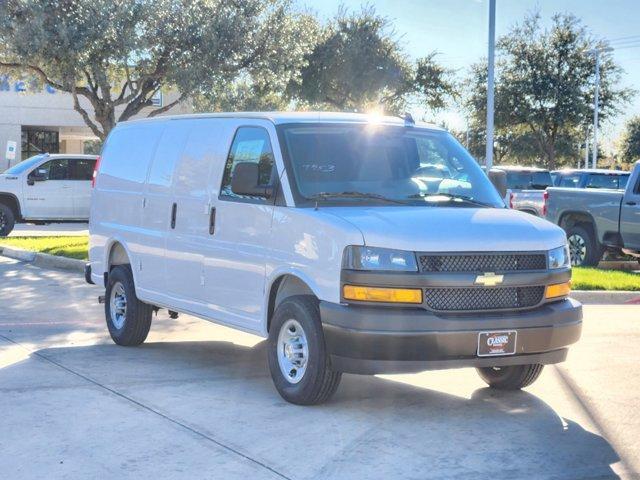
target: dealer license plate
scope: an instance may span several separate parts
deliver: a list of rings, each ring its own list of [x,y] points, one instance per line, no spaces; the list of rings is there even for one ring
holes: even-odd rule
[[[508,331],[502,331],[480,332],[478,335],[478,356],[488,356],[511,355],[516,352],[517,331],[513,330]]]

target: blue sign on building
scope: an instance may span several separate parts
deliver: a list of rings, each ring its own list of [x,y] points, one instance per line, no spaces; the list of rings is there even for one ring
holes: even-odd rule
[[[33,81],[29,82],[30,87],[29,89],[26,81],[20,80],[12,81],[8,75],[0,75],[0,92],[9,92],[13,90],[18,93],[23,93],[29,90],[37,90],[37,82]],[[56,94],[56,89],[49,84],[45,84],[43,91],[50,94]]]

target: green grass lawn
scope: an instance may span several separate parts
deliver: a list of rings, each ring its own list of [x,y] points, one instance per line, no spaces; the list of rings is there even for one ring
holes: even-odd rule
[[[55,237],[16,237],[0,238],[0,246],[12,246],[27,250],[84,260],[88,259],[88,237],[84,236],[63,236]]]
[[[14,246],[23,249],[84,260],[88,259],[88,238],[84,236],[64,236],[60,237],[13,237],[0,239],[0,245]],[[572,286],[573,290],[629,290],[640,291],[640,274],[630,272],[577,267],[573,269]]]
[[[640,291],[640,273],[636,273],[623,271],[576,267],[573,269],[572,280],[572,290],[615,290]]]

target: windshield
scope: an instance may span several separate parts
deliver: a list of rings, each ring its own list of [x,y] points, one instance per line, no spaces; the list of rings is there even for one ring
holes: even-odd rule
[[[507,185],[509,189],[516,190],[523,190],[536,189],[543,190],[553,185],[551,174],[547,171],[507,171]]]
[[[33,167],[41,160],[44,158],[44,155],[36,155],[25,160],[15,165],[4,172],[4,174],[13,175],[19,175]]]
[[[415,205],[438,206],[481,206],[500,207],[504,205],[497,192],[471,155],[449,133],[412,127],[341,124],[290,124],[277,127],[288,168],[294,174],[288,176],[298,204],[314,204],[321,201],[338,204]]]

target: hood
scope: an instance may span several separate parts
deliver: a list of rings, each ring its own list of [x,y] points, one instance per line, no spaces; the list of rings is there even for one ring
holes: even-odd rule
[[[319,210],[339,217],[357,227],[362,233],[366,245],[413,251],[438,252],[541,251],[563,246],[566,242],[565,232],[559,227],[545,220],[530,214],[509,209],[442,207],[332,207]]]

